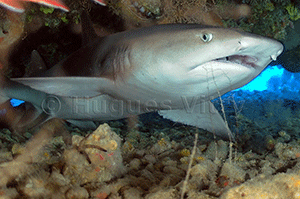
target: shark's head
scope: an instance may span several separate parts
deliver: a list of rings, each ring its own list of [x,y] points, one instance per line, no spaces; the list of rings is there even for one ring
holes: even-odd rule
[[[179,93],[186,96],[206,95],[214,98],[227,92],[242,86],[249,82],[259,74],[272,60],[276,60],[277,56],[281,54],[283,50],[283,45],[278,41],[268,38],[231,29],[209,27],[205,27],[198,25],[164,25],[166,26],[158,27],[160,34],[150,34],[133,43],[134,51],[131,52],[129,62],[133,65],[143,66],[140,70],[133,71],[136,78],[140,79],[142,86],[151,85],[152,89],[156,85],[165,85],[162,91],[158,86],[155,90],[170,95]]]

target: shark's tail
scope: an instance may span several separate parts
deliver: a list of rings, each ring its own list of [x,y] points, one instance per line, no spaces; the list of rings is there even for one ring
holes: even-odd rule
[[[31,104],[27,102],[24,103],[16,107],[12,106],[10,100],[9,100],[4,103],[0,104],[0,123],[3,127],[7,127],[8,128],[12,131],[17,133],[20,134],[24,133],[26,131],[38,126],[46,121],[50,118],[49,115],[45,114],[37,109]]]
[[[42,99],[46,98],[47,94],[33,89],[28,86],[26,86],[17,82],[12,81],[5,77],[6,76],[1,75],[0,78],[0,122],[3,126],[7,127],[13,131],[20,133],[22,133],[43,123],[53,117],[52,115],[44,112],[42,108]],[[24,100],[25,102],[17,106],[13,106],[11,102],[11,98]],[[31,103],[27,102],[30,98]],[[34,101],[31,100],[34,99]]]

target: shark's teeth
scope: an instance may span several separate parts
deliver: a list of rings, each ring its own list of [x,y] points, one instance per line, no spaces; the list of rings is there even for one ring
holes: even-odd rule
[[[278,60],[277,59],[277,56],[275,55],[271,55],[271,59],[274,61]]]

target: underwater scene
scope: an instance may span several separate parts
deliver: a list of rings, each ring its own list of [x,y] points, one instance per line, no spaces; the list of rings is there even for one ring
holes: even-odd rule
[[[293,0],[11,0],[0,0],[0,198],[7,199],[14,198],[89,199],[137,199],[141,198],[154,199],[158,198],[175,199],[294,199],[300,197],[300,2]]]

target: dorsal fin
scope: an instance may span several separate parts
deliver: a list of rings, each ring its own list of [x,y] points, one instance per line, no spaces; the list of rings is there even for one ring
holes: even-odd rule
[[[31,54],[31,58],[29,66],[24,76],[25,77],[35,77],[42,73],[46,71],[47,69],[46,65],[44,61],[37,51],[35,50],[33,50]]]
[[[81,15],[81,19],[82,33],[82,46],[84,46],[91,42],[97,38],[97,35],[93,27],[92,21],[91,20],[87,12],[84,10]]]

